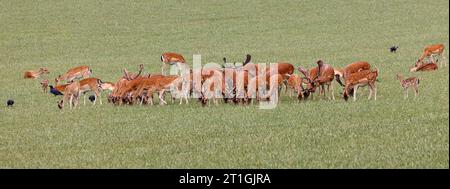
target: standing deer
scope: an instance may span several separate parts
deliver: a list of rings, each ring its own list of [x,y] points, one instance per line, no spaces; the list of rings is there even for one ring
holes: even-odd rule
[[[333,100],[335,99],[334,94],[334,92],[332,82],[334,79],[334,74],[335,74],[334,70],[332,66],[327,64],[324,64],[322,60],[318,60],[317,62],[318,66],[314,68],[308,73],[308,71],[300,67],[297,69],[306,77],[303,81],[307,84],[307,88],[304,93],[305,98],[306,98],[310,95],[311,95],[313,99],[312,93],[314,93],[316,88],[319,87],[319,97],[322,93],[325,97],[326,92],[325,91],[325,85],[327,86],[327,90],[330,94]]]
[[[428,62],[435,62],[433,58],[433,55],[437,55],[441,58],[442,58],[441,64],[440,66],[446,65],[445,55],[444,52],[445,48],[444,44],[434,44],[432,45],[426,46],[423,51],[423,53],[417,62],[421,62],[427,57],[428,57],[430,61]]]
[[[412,87],[414,89],[415,95],[415,99],[419,93],[418,88],[419,83],[419,79],[416,77],[410,77],[406,79],[404,79],[403,75],[399,74],[397,74],[397,80],[399,80],[401,86],[402,86],[404,93],[404,99],[408,98],[408,88]]]
[[[92,75],[92,71],[90,67],[88,66],[80,66],[68,70],[65,74],[61,75],[59,75],[56,79],[57,83],[55,84],[58,85],[58,83],[65,80],[66,81],[70,82],[74,80],[75,79],[84,78],[82,79],[90,77]]]
[[[101,86],[103,83],[100,79],[96,78],[87,78],[79,81],[79,86],[80,84],[79,90],[83,95],[83,105],[85,105],[86,101],[86,94],[87,92],[92,91],[93,92],[95,96],[95,100],[93,101],[93,105],[95,105],[98,98],[100,100],[100,104],[102,104],[101,96],[100,91],[101,93]]]
[[[58,107],[61,109],[63,109],[64,105],[64,103],[68,101],[69,103],[70,108],[78,106],[77,105],[79,100],[80,94],[80,83],[77,81],[76,81],[69,84],[65,87],[65,91],[64,94],[63,99],[58,102]]]
[[[24,78],[27,79],[35,79],[41,76],[41,75],[48,74],[49,74],[49,72],[47,68],[40,68],[39,70],[35,71],[25,71],[24,74]]]
[[[347,100],[350,95],[351,89],[353,89],[353,100],[356,101],[356,95],[358,87],[362,87],[368,85],[369,87],[369,95],[368,99],[370,100],[372,96],[373,93],[374,95],[374,100],[376,100],[376,93],[377,95],[376,86],[376,80],[378,76],[378,70],[377,68],[373,71],[369,70],[365,70],[354,73],[347,76],[346,75],[345,82],[344,94],[344,99]]]

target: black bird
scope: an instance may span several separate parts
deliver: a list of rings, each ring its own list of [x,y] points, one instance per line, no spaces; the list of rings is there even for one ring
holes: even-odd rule
[[[15,102],[11,99],[10,99],[8,100],[7,101],[7,107],[12,107],[14,103]]]
[[[391,54],[392,53],[395,53],[399,47],[397,46],[392,46],[390,49]]]
[[[89,100],[92,102],[94,102],[96,98],[95,95],[91,95],[90,97],[89,95]]]
[[[63,93],[62,93],[56,89],[51,85],[49,85],[50,89],[50,93],[54,94],[55,96],[59,95],[63,95]]]

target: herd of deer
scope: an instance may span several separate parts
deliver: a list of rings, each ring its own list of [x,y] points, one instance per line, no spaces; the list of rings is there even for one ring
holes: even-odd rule
[[[373,69],[369,63],[364,61],[352,63],[341,69],[335,68],[319,59],[316,66],[309,70],[302,67],[298,67],[299,74],[294,73],[295,68],[291,63],[281,62],[267,66],[251,63],[251,56],[247,55],[246,59],[242,64],[230,66],[225,57],[223,66],[218,68],[202,68],[198,70],[186,69],[186,62],[182,55],[174,53],[162,53],[161,60],[163,64],[161,74],[141,74],[144,68],[141,63],[138,73],[130,73],[125,68],[123,74],[116,83],[107,82],[91,77],[93,72],[89,66],[74,67],[56,78],[54,86],[50,85],[47,79],[40,82],[45,93],[49,87],[54,95],[63,94],[62,100],[58,101],[58,106],[61,110],[67,101],[71,107],[76,107],[82,94],[91,91],[95,96],[94,105],[99,98],[101,104],[101,91],[109,91],[108,102],[115,104],[153,104],[153,94],[157,92],[160,105],[167,104],[164,94],[169,93],[172,97],[172,103],[175,98],[180,98],[180,104],[188,102],[188,97],[198,98],[204,105],[211,102],[218,103],[218,98],[223,98],[225,103],[231,101],[235,103],[249,103],[254,99],[258,101],[265,100],[275,97],[276,102],[279,102],[278,97],[283,84],[292,99],[294,92],[299,100],[305,100],[309,97],[313,98],[313,94],[319,89],[318,95],[326,97],[328,92],[328,98],[335,99],[332,81],[336,80],[343,88],[343,97],[346,101],[351,95],[355,101],[357,89],[368,85],[369,91],[369,99],[376,99],[377,92],[376,83],[379,73],[377,68]],[[411,72],[437,70],[437,65],[432,56],[439,55],[442,60],[440,65],[445,64],[444,44],[426,46],[422,55],[416,63],[410,70]],[[408,88],[412,87],[417,97],[419,80],[416,76],[405,79],[400,73],[396,75],[404,91],[405,99],[408,95]],[[50,72],[45,67],[35,71],[26,71],[23,78],[37,78]],[[178,75],[164,75],[168,65],[176,65],[182,73]],[[428,62],[424,62],[425,58],[428,58]],[[61,84],[64,80],[68,83]]]

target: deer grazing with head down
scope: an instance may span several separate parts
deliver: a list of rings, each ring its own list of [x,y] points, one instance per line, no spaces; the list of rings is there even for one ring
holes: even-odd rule
[[[48,74],[49,74],[49,72],[47,68],[40,68],[39,70],[35,71],[25,71],[24,74],[24,78],[27,79],[35,79],[41,76],[41,75]]]
[[[58,107],[61,109],[63,109],[64,105],[64,103],[68,101],[70,108],[78,106],[77,105],[79,100],[80,94],[80,85],[78,81],[76,81],[69,84],[65,87],[65,91],[64,94],[63,99],[58,102]]]
[[[318,66],[314,68],[308,73],[308,71],[300,67],[297,69],[305,76],[303,80],[307,85],[307,87],[305,90],[304,95],[306,99],[310,94],[313,98],[312,94],[315,93],[316,88],[319,87],[319,97],[322,93],[326,97],[326,92],[324,91],[327,90],[330,94],[330,95],[333,100],[335,99],[334,94],[334,92],[332,82],[334,79],[334,74],[335,74],[334,70],[332,66],[324,63],[323,63],[322,59],[317,61]],[[327,87],[325,90],[325,86],[327,86]]]
[[[364,70],[347,75],[345,79],[345,84],[344,93],[343,95],[345,100],[349,100],[348,99],[350,95],[350,92],[353,92],[353,100],[356,101],[356,95],[358,87],[369,86],[369,95],[368,99],[370,100],[372,96],[373,93],[374,97],[374,100],[376,100],[377,91],[376,88],[376,82],[378,75],[378,70],[377,67],[374,71],[370,70]]]
[[[408,88],[412,87],[413,88],[415,93],[415,96],[416,98],[419,93],[418,88],[419,83],[419,79],[416,77],[410,77],[406,79],[405,80],[402,74],[397,74],[397,80],[399,80],[400,84],[403,89],[404,95],[404,99],[408,98]]]
[[[437,55],[441,58],[442,58],[441,64],[440,66],[446,65],[445,55],[444,52],[445,48],[444,44],[435,44],[427,46],[423,49],[423,52],[421,56],[418,60],[417,62],[423,62],[424,59],[427,58],[429,59],[429,63],[431,63],[435,62],[433,58],[433,55]],[[416,62],[416,66],[417,68],[417,64]]]

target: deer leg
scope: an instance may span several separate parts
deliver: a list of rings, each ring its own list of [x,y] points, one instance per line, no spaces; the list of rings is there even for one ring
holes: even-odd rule
[[[353,93],[353,100],[356,101],[356,94],[358,87],[358,85],[355,85]]]
[[[166,103],[168,102],[165,102],[163,98],[164,94],[165,91],[163,90],[162,89],[159,93],[160,105],[168,104]]]
[[[73,95],[70,95],[69,100],[69,108],[72,109],[72,105]]]
[[[334,92],[334,88],[332,84],[331,82],[330,85],[329,84],[331,92],[332,100],[335,100]]]
[[[86,94],[87,93],[83,94],[83,105],[85,105],[86,99]]]
[[[368,100],[370,100],[372,96],[373,90],[373,86],[369,85],[369,91]]]

